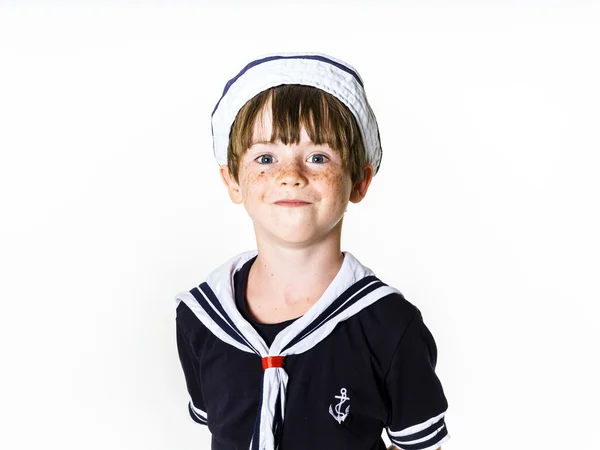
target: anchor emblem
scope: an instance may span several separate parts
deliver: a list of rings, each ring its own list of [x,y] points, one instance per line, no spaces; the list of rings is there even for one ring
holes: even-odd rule
[[[347,418],[349,411],[351,405],[348,405],[342,414],[342,409],[344,402],[351,400],[347,395],[347,390],[344,388],[342,388],[339,395],[334,396],[334,398],[339,399],[339,403],[335,407],[335,415],[333,409],[331,405],[329,407],[329,412],[332,417],[340,424]]]

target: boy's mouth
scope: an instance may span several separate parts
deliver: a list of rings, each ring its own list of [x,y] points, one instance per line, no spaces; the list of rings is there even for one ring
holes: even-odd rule
[[[310,204],[311,203],[307,202],[296,200],[281,200],[274,203],[281,206],[294,207],[305,206]]]

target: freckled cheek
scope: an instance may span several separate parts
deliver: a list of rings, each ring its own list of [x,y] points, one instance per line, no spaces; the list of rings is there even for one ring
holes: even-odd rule
[[[321,185],[326,192],[326,196],[330,198],[330,204],[332,209],[335,209],[346,201],[345,197],[349,196],[349,190],[347,184],[348,184],[343,173],[339,171],[324,171],[313,176],[312,181]]]
[[[263,187],[263,186],[269,177],[267,173],[263,170],[264,171],[253,172],[249,172],[245,174],[242,178],[242,189],[244,203],[248,198],[252,199],[258,196],[263,201],[265,193]]]

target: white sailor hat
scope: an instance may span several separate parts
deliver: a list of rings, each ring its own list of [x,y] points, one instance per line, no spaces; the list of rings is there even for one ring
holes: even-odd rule
[[[368,103],[362,79],[354,68],[341,60],[319,53],[280,53],[266,55],[247,64],[235,77],[228,81],[221,96],[212,113],[212,128],[214,155],[219,165],[227,165],[227,151],[231,127],[239,111],[245,103],[264,90],[284,84],[298,84],[316,87],[336,97],[346,105],[355,117],[363,139],[368,163],[372,163],[376,174],[380,165],[382,154],[379,132],[375,116]]]

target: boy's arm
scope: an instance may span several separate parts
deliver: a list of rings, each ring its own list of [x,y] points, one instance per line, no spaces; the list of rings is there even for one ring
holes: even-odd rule
[[[393,450],[408,447],[413,450],[437,449],[450,438],[445,422],[445,416],[448,405],[441,383],[435,373],[437,358],[437,348],[432,335],[423,322],[421,313],[417,308],[414,316],[404,332],[397,346],[389,368],[384,380],[390,406],[390,414],[386,429]]]
[[[180,323],[180,320],[185,321],[187,305],[186,307],[182,301],[178,310],[178,318],[176,322],[177,346],[179,358],[184,375],[187,389],[189,395],[188,410],[189,415],[193,421],[200,424],[207,425],[207,415],[201,388],[199,373],[199,363],[190,343],[190,338]],[[183,315],[179,316],[180,310]]]

